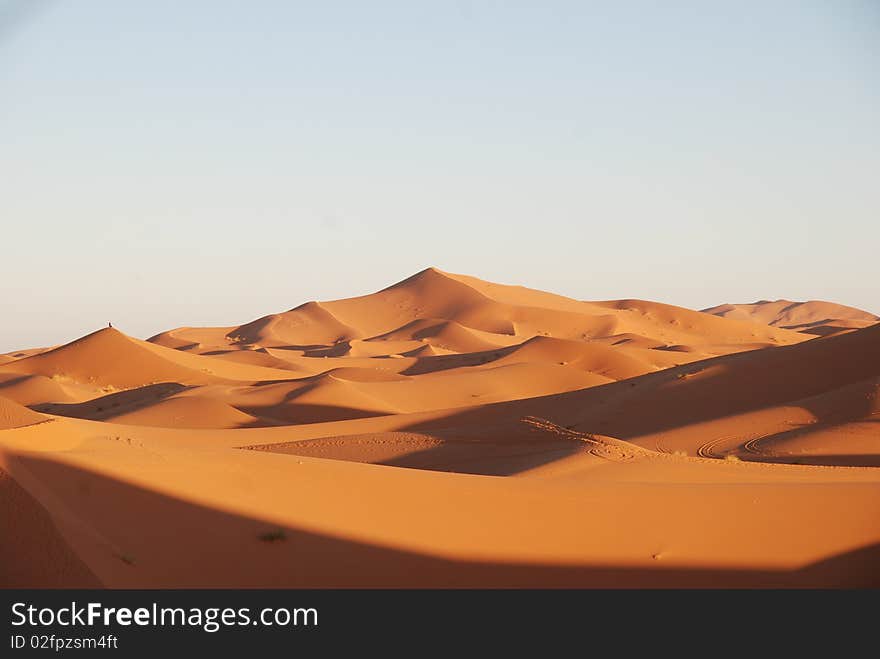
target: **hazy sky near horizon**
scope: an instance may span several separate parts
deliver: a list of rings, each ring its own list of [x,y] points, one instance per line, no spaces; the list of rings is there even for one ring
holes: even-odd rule
[[[871,0],[726,2],[268,2],[149,2],[0,0],[0,294],[6,314],[0,329],[0,351],[65,342],[108,323],[140,338],[179,325],[234,325],[314,299],[332,299],[376,291],[430,265],[494,281],[522,284],[583,299],[646,298],[695,308],[761,299],[828,299],[880,313],[880,4]]]

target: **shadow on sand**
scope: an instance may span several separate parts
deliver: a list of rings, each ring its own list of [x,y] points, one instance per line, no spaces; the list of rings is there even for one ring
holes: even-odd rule
[[[4,538],[17,535],[16,543],[4,543],[0,573],[0,586],[89,586],[89,565],[105,586],[136,588],[185,587],[291,587],[296,588],[347,587],[552,587],[653,588],[664,587],[880,587],[880,545],[873,545],[833,556],[793,571],[680,567],[637,568],[613,565],[559,565],[456,560],[316,533],[210,508],[41,457],[19,456],[11,459],[11,473],[22,469],[53,490],[72,515],[94,529],[103,542],[88,547],[80,561],[59,534],[43,507],[17,486],[2,479],[5,494],[15,490],[15,500],[0,496],[0,527]],[[56,569],[62,554],[68,568]],[[308,506],[308,501],[296,500],[290,506]],[[584,525],[587,533],[589,520],[571,520]]]

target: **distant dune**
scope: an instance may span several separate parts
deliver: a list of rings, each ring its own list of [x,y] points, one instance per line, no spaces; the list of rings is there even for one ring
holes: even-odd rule
[[[107,327],[58,347],[17,350],[0,357],[0,528],[16,539],[0,555],[0,586],[215,587],[574,587],[843,587],[880,585],[880,317],[827,301],[724,304],[701,312],[645,300],[583,301],[429,268],[374,294],[340,300],[310,302],[236,326],[170,329],[144,341]]]
[[[867,327],[880,322],[880,317],[855,308],[823,301],[794,302],[787,300],[763,301],[750,304],[725,304],[703,310],[704,312],[729,319],[756,321],[776,327],[822,336],[842,331]]]

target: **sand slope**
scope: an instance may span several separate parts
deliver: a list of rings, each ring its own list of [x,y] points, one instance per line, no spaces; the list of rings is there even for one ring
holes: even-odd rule
[[[41,423],[48,420],[48,417],[33,411],[10,400],[4,397],[0,397],[0,430],[7,430]]]

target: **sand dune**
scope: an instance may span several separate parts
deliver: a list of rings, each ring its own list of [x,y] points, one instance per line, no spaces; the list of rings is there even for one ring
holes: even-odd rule
[[[496,361],[496,365],[511,363],[555,363],[605,376],[614,380],[621,380],[640,375],[655,369],[654,364],[638,358],[636,352],[595,343],[586,343],[562,339],[557,339],[540,336],[528,340],[513,349],[505,356]]]
[[[160,333],[148,339],[148,342],[180,350],[193,351],[198,351],[204,346],[214,347],[228,344],[234,342],[227,336],[235,327],[182,327]]]
[[[470,434],[470,428],[482,428],[477,434],[502,435],[515,442],[531,436],[518,420],[531,416],[547,419],[561,427],[616,437],[653,450],[695,456],[723,458],[729,455],[747,459],[824,464],[821,455],[803,456],[772,452],[770,442],[764,441],[760,453],[749,451],[760,441],[784,432],[786,437],[805,436],[817,431],[828,432],[839,425],[853,423],[876,424],[867,432],[875,437],[873,446],[862,446],[861,458],[852,464],[880,463],[876,382],[880,375],[880,325],[852,333],[820,339],[788,347],[737,354],[710,359],[625,380],[561,394],[459,410],[435,421],[413,418],[397,427]],[[847,433],[829,434],[824,443],[824,455],[835,456],[853,455],[852,442]],[[847,462],[837,456],[827,464]]]
[[[863,328],[880,322],[880,317],[858,309],[825,301],[794,302],[786,300],[762,301],[750,304],[725,304],[703,310],[703,312],[730,319],[752,320],[776,327],[822,336],[846,330]]]
[[[25,406],[43,403],[47,401],[66,402],[74,399],[61,383],[41,375],[23,375],[16,373],[0,373],[0,395]]]
[[[97,386],[128,387],[161,381],[205,380],[205,374],[187,368],[173,361],[163,359],[120,332],[111,328],[106,328],[53,350],[20,360],[4,366],[6,372],[34,374],[79,384],[92,384]]]
[[[880,565],[880,325],[871,314],[825,302],[724,305],[700,312],[646,300],[584,301],[429,268],[376,293],[342,300],[306,303],[238,326],[171,329],[143,342],[110,327],[52,349],[13,351],[0,360],[0,528],[15,529],[16,541],[3,549],[0,585],[101,585],[113,587],[252,586],[551,586],[876,586]]]
[[[232,428],[265,425],[258,419],[220,401],[202,397],[191,396],[187,397],[171,397],[133,411],[109,416],[107,418],[110,422],[131,425],[160,426],[182,428]]]
[[[6,398],[0,396],[0,430],[4,430],[18,428],[41,423],[49,419],[45,416],[33,411]]]
[[[105,328],[58,348],[0,366],[0,373],[20,373],[45,376],[63,384],[100,387],[107,389],[136,387],[165,381],[206,384],[221,379],[246,380],[250,381],[274,377],[290,377],[288,371],[213,359],[184,351],[170,349],[132,338],[113,328]]]
[[[327,302],[309,302],[287,312],[271,315],[234,328],[176,329],[153,337],[150,341],[167,347],[203,350],[236,346],[326,348],[354,340],[418,340],[449,332],[461,338],[462,328],[491,343],[511,345],[516,337],[546,336],[579,340],[635,335],[660,345],[739,344],[783,345],[805,340],[799,333],[770,327],[766,323],[747,320],[723,321],[695,311],[658,303],[634,300],[593,302],[584,302],[521,287],[502,286],[429,268],[382,291],[359,297]]]

